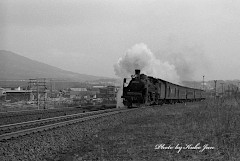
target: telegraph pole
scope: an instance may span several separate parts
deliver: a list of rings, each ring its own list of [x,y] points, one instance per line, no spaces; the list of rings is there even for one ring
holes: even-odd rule
[[[203,87],[202,87],[204,91],[204,78],[205,76],[203,74]]]
[[[43,89],[44,93],[43,92],[44,95],[44,109],[46,109],[46,78],[44,78],[43,81],[43,85],[44,91]]]
[[[37,90],[37,105],[39,111],[39,89],[38,80],[36,80]]]
[[[240,82],[238,82],[238,83],[238,93],[240,90],[239,91],[240,88],[239,86]]]
[[[228,96],[230,96],[230,86],[228,84]]]
[[[222,86],[222,98],[223,96],[223,84],[225,83],[220,83]]]
[[[216,88],[217,80],[214,80],[215,86],[215,98],[216,100],[217,92]]]

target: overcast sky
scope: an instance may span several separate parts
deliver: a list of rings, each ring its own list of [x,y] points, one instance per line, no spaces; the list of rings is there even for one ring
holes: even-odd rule
[[[113,66],[124,53],[135,44],[144,43],[158,59],[172,63],[176,68],[187,67],[194,69],[191,73],[190,78],[194,80],[201,80],[203,74],[207,80],[214,79],[240,79],[240,0],[0,0],[0,49],[12,51],[23,56],[49,64],[63,69],[81,73],[101,76],[116,77]]]

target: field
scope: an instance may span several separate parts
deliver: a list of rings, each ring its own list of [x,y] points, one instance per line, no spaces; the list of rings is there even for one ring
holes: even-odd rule
[[[227,99],[207,100],[203,102],[171,105],[165,105],[161,107],[152,107],[152,114],[147,116],[126,122],[112,128],[103,130],[96,134],[90,136],[86,136],[81,142],[74,142],[68,149],[57,156],[58,160],[80,161],[81,160],[96,160],[123,161],[132,160],[139,161],[144,160],[148,161],[169,160],[174,160],[178,161],[185,160],[220,160],[224,161],[229,160],[240,160],[240,107],[235,98],[225,98]]]

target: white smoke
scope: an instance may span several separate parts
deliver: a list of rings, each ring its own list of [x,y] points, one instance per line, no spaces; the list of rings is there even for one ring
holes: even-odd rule
[[[121,79],[120,83],[121,82],[120,88],[118,89],[117,94],[117,108],[121,108],[124,107],[123,100],[121,97],[123,93],[123,89],[122,82],[123,82]]]
[[[123,78],[128,77],[128,78],[135,73],[135,69],[140,69],[142,74],[143,73],[147,75],[162,79],[172,82],[177,83],[179,83],[179,77],[177,73],[174,65],[169,64],[169,62],[156,59],[155,55],[151,52],[145,44],[141,43],[142,44],[137,44],[135,45],[124,54],[123,57],[119,58],[118,62],[114,65],[115,74],[121,78]]]
[[[169,38],[164,45],[163,44],[157,53],[156,53],[162,61],[166,61],[172,64],[176,67],[177,74],[178,74],[180,78],[180,82],[185,81],[201,80],[202,76],[204,73],[208,73],[211,68],[211,62],[208,55],[207,56],[204,50],[204,46],[205,45],[200,42],[191,40],[190,42],[176,35],[169,35]]]
[[[114,65],[115,74],[123,80],[123,78],[128,78],[135,73],[135,69],[140,69],[142,74],[143,73],[147,75],[162,79],[172,82],[177,83],[179,83],[179,77],[176,71],[175,66],[170,64],[166,61],[162,61],[156,58],[155,56],[145,44],[141,43],[142,44],[137,44],[135,45],[126,52],[123,56],[119,58],[118,62]],[[122,86],[122,80],[121,83],[121,87],[118,92],[117,97],[117,107],[121,107],[123,106],[121,96],[123,91]]]

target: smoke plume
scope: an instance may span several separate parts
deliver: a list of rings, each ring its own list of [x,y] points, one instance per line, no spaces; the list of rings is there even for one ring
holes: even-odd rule
[[[142,44],[137,44],[135,45],[126,52],[118,61],[114,66],[115,74],[121,78],[127,77],[130,78],[130,76],[134,74],[135,69],[140,69],[141,73],[158,78],[159,78],[176,83],[179,83],[179,77],[175,68],[175,66],[166,61],[162,61],[156,58],[155,56],[145,44],[141,43]]]
[[[198,80],[202,78],[202,74],[209,70],[211,70],[211,67],[209,62],[201,46],[196,46],[198,45],[193,46],[189,46],[183,45],[180,47],[176,47],[177,45],[169,47],[163,51],[159,52],[160,57],[161,55],[161,60],[167,61],[168,62],[176,67],[176,71],[179,76],[181,82],[188,80],[186,81]]]

